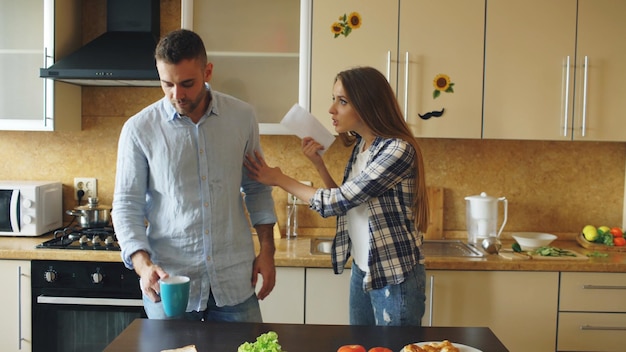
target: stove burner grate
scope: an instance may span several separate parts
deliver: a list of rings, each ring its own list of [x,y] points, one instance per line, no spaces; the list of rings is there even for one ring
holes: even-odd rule
[[[36,248],[63,249],[88,250],[98,250],[121,251],[112,227],[92,228],[85,228],[67,227],[53,232],[54,237],[36,246]]]

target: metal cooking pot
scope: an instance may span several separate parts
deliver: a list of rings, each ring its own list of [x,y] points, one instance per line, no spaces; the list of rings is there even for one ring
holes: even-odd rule
[[[111,210],[111,206],[99,205],[98,202],[98,198],[89,197],[87,205],[74,207],[74,210],[67,210],[66,213],[79,218],[80,226],[84,228],[90,228],[110,226],[111,216],[110,218]]]

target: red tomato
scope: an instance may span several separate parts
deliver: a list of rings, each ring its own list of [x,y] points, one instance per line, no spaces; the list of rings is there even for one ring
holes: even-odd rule
[[[623,237],[615,237],[613,240],[614,245],[617,246],[622,246],[626,245],[626,239]]]
[[[366,352],[366,348],[361,345],[344,345],[340,347],[339,347],[337,351],[338,352]]]
[[[623,237],[623,231],[618,227],[614,227],[610,229],[610,233],[612,234],[614,238],[621,237]]]
[[[385,347],[373,347],[368,350],[368,352],[394,352],[390,349]]]

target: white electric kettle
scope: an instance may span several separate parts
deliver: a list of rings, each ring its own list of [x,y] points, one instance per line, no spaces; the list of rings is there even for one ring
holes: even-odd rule
[[[476,245],[480,244],[483,240],[489,237],[499,237],[507,221],[508,202],[505,197],[497,197],[488,196],[484,191],[479,195],[469,196],[465,197],[466,203],[466,223],[468,234],[468,243]],[[498,203],[503,202],[503,221],[498,231],[496,232],[498,220]]]

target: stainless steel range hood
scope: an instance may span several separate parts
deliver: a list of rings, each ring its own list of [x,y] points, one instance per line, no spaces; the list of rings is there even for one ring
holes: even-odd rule
[[[76,51],[59,60],[49,67],[40,69],[40,77],[57,80],[80,85],[101,86],[160,86],[159,79],[155,65],[154,52],[159,36],[160,8],[159,0],[107,0],[107,31]]]

